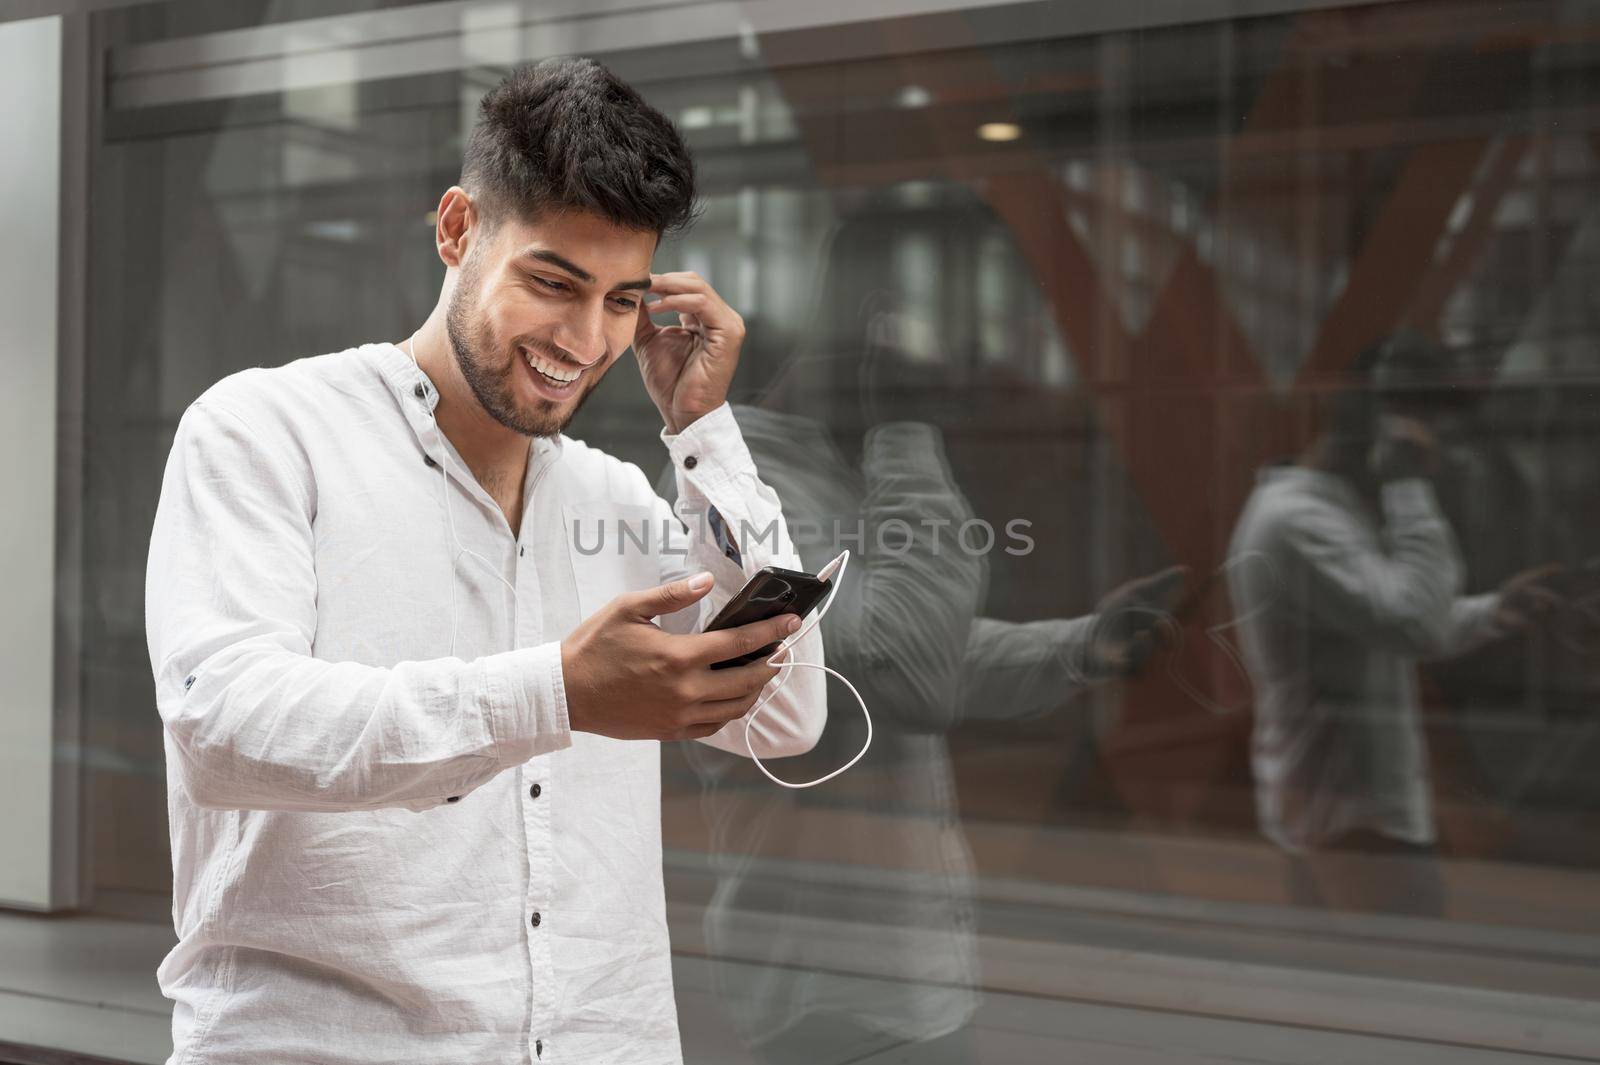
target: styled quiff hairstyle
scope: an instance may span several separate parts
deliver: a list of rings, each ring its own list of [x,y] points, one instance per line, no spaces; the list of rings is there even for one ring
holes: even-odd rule
[[[531,222],[545,212],[576,208],[594,212],[618,226],[665,236],[691,225],[696,215],[694,164],[675,125],[602,64],[585,57],[558,57],[516,68],[480,102],[480,118],[467,143],[461,180],[490,229],[508,217]]]

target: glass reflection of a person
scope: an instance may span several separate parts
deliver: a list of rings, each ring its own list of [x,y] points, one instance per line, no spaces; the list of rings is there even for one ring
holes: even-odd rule
[[[1295,463],[1263,470],[1232,534],[1228,577],[1244,658],[1256,691],[1252,757],[1258,818],[1264,835],[1291,855],[1289,891],[1293,902],[1332,908],[1438,914],[1443,906],[1442,886],[1433,854],[1436,839],[1427,750],[1418,710],[1417,660],[1454,656],[1519,628],[1554,603],[1546,569],[1523,572],[1492,593],[1462,597],[1463,570],[1453,534],[1436,501],[1430,478],[1438,463],[1437,433],[1472,396],[1450,385],[1451,358],[1438,344],[1402,333],[1370,348],[1323,412],[1325,427]]]
[[[736,405],[733,412],[764,481],[780,495],[802,561],[813,573],[845,545],[854,557],[823,628],[826,658],[859,688],[874,718],[872,749],[852,770],[816,789],[781,789],[716,752],[684,750],[704,786],[703,807],[713,835],[710,860],[717,884],[704,920],[717,995],[745,1040],[768,1062],[813,1062],[890,1041],[930,1043],[962,1060],[973,1059],[969,1022],[979,1001],[974,914],[974,862],[960,824],[946,733],[961,721],[1018,719],[1058,709],[1089,684],[1137,668],[1152,647],[1159,619],[1180,593],[1185,571],[1176,568],[1120,586],[1088,616],[1017,623],[981,616],[989,560],[962,543],[958,530],[975,515],[946,464],[941,431],[922,421],[884,421],[866,428],[858,461],[842,453],[828,424],[774,407],[810,407],[809,397],[844,394],[855,411],[863,408],[831,375],[841,370],[852,384],[867,324],[856,316],[857,342],[844,358],[793,358],[761,408]],[[859,709],[849,695],[830,689],[830,727],[792,779],[810,779],[848,761],[860,748]]]

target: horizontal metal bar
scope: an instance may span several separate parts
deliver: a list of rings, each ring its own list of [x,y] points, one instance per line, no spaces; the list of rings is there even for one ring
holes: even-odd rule
[[[1147,0],[1141,4],[975,0],[751,0],[462,0],[274,24],[116,48],[110,55],[111,107],[128,109],[252,95],[482,67],[505,66],[554,54],[604,54],[727,39],[759,39],[760,35],[930,15],[972,13],[982,17],[947,25],[950,46],[1065,37],[1346,6],[1346,0]],[[817,43],[818,53],[787,57],[788,63],[867,57],[884,46],[848,36]],[[922,47],[941,46],[940,26],[932,25]]]

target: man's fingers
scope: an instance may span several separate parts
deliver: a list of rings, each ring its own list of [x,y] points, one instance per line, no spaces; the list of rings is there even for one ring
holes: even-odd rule
[[[1560,594],[1547,586],[1533,585],[1523,590],[1523,594],[1531,605],[1538,611],[1546,611],[1561,606],[1564,600]]]
[[[1559,563],[1547,563],[1526,571],[1519,575],[1520,579],[1532,584],[1540,585],[1563,574],[1565,568]]]
[[[652,274],[650,292],[664,297],[654,303],[644,304],[651,314],[674,310],[692,312],[709,328],[734,332],[742,336],[745,330],[744,320],[729,306],[706,280],[693,272],[684,271],[665,274]]]
[[[1565,572],[1560,564],[1546,564],[1523,572],[1511,578],[1505,588],[1509,607],[1521,614],[1542,614],[1560,607],[1566,598],[1547,582],[1554,581]]]
[[[634,344],[636,356],[637,349],[656,334],[659,330],[650,317],[650,310],[642,299],[637,314]]]
[[[650,314],[654,315],[673,310],[699,314],[711,307],[709,296],[698,293],[684,293],[665,297],[646,305]]]
[[[677,293],[712,291],[709,282],[698,274],[691,271],[677,271],[651,275],[651,292]]]
[[[1118,586],[1103,597],[1097,611],[1106,612],[1134,606],[1143,606],[1171,611],[1182,594],[1190,572],[1187,566],[1177,565],[1145,576],[1132,579]]]
[[[693,696],[696,700],[711,702],[748,696],[757,692],[780,671],[778,667],[768,666],[763,659],[738,666],[720,670],[706,669],[697,674],[693,682]]]
[[[688,727],[713,726],[713,731],[729,722],[742,718],[759,699],[759,692],[746,696],[697,704],[695,708],[695,724]]]
[[[641,591],[625,593],[616,598],[630,615],[641,620],[649,620],[659,616],[673,613],[701,599],[713,587],[714,579],[710,572],[703,572],[688,578]]]
[[[1179,598],[1187,582],[1190,572],[1189,566],[1176,565],[1141,579],[1136,582],[1141,598],[1169,606]]]
[[[679,730],[673,738],[679,740],[694,740],[713,735],[725,726],[725,722],[720,720],[715,722],[700,724]]]
[[[736,334],[742,337],[745,328],[743,321],[723,303],[713,296],[695,293],[685,293],[666,297],[647,305],[651,315],[678,312],[681,320],[686,314],[709,330]],[[690,331],[703,332],[696,328]]]
[[[710,664],[741,656],[781,640],[798,628],[799,617],[791,612],[776,617],[724,630],[696,634],[688,638],[694,641],[692,652],[696,660]]]

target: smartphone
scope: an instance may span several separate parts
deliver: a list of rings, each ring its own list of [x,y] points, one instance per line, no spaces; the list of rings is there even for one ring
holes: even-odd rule
[[[830,579],[802,572],[774,567],[765,567],[756,573],[747,583],[718,613],[704,631],[714,631],[736,627],[788,613],[804,618],[821,603],[831,589]],[[747,654],[712,664],[711,669],[730,668],[766,658],[779,647],[776,642]]]

